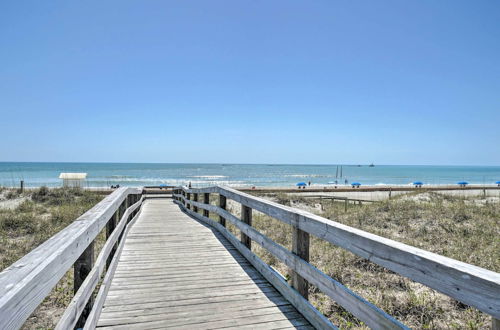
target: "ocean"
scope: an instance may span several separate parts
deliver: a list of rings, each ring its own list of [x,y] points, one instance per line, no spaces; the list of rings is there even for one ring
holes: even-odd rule
[[[62,182],[58,177],[61,172],[88,172],[85,187],[108,187],[112,185],[129,186],[134,187],[159,184],[178,185],[191,183],[194,188],[218,184],[239,187],[263,186],[272,187],[292,187],[299,182],[309,182],[313,185],[325,185],[336,181],[340,184],[359,182],[363,185],[407,185],[414,181],[421,181],[425,184],[455,184],[459,181],[466,181],[472,184],[493,184],[500,179],[500,166],[449,166],[377,165],[373,167],[366,165],[288,165],[244,164],[171,164],[149,163],[37,163],[15,162],[0,162],[0,186],[18,187],[21,179],[27,187],[47,186],[52,187],[61,186]]]

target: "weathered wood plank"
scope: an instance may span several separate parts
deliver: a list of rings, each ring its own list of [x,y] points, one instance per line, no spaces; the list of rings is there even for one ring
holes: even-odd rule
[[[238,326],[255,324],[273,321],[288,321],[288,325],[303,325],[307,323],[301,315],[295,311],[293,312],[282,311],[277,308],[273,309],[269,308],[267,314],[265,309],[257,311],[253,310],[240,311],[233,316],[222,313],[214,314],[207,314],[196,317],[185,317],[175,320],[159,320],[147,321],[139,323],[114,325],[109,327],[105,326],[99,329],[135,329],[158,328],[174,327],[176,329],[217,329],[229,326]]]
[[[187,313],[192,316],[194,316],[208,313],[222,313],[225,311],[229,311],[245,309],[256,309],[268,307],[291,306],[287,300],[280,296],[273,299],[266,299],[262,297],[251,299],[232,301],[213,302],[204,304],[198,304],[175,306],[140,309],[125,311],[121,311],[109,312],[105,309],[102,311],[99,325],[109,324],[113,321],[118,320],[127,320],[123,323],[134,323],[134,321],[139,321],[138,317],[143,318],[144,316],[157,315],[152,317],[158,318],[164,315],[169,315],[181,313]]]
[[[199,306],[199,308],[204,308],[208,305],[219,303],[236,303],[240,301],[272,300],[273,301],[278,298],[284,298],[281,294],[275,290],[274,292],[260,292],[250,293],[243,295],[239,294],[231,295],[222,295],[215,297],[192,298],[180,300],[178,301],[174,300],[147,302],[143,302],[139,304],[123,302],[122,304],[106,305],[104,307],[102,313],[121,312],[129,312],[147,310],[158,308],[167,308],[169,309],[178,307],[182,308],[184,306]]]
[[[187,282],[183,280],[175,282],[169,280],[169,284],[177,283],[174,287],[168,287],[169,291],[212,288],[223,287],[230,287],[255,284],[263,284],[267,282],[265,279],[234,278],[227,278],[223,283],[214,283],[214,279],[207,280],[203,278],[200,278],[196,281]],[[137,283],[124,283],[118,287],[111,288],[107,295],[119,294],[117,293],[129,290],[133,291],[161,289],[165,289],[165,280],[160,282],[156,282],[145,281]]]
[[[151,324],[152,321],[157,326],[166,326],[171,327],[189,324],[198,324],[202,327],[208,322],[233,320],[240,318],[248,318],[259,317],[263,315],[276,314],[281,314],[286,317],[289,313],[295,318],[300,318],[294,307],[289,304],[278,306],[272,302],[267,305],[263,306],[240,306],[237,309],[230,305],[223,306],[217,310],[210,311],[212,312],[207,314],[207,310],[195,311],[190,310],[186,311],[177,311],[173,313],[170,311],[160,314],[154,314],[140,315],[133,317],[125,317],[100,320],[99,325],[101,327],[121,325],[134,326],[143,326],[141,323]],[[226,322],[219,322],[222,327]]]

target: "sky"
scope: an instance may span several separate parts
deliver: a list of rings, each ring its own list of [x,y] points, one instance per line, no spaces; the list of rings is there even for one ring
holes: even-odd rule
[[[0,1],[0,161],[162,162],[332,164],[344,163],[474,165],[500,165],[500,1],[423,0],[309,1],[280,0],[142,1],[113,0],[101,1],[33,1]]]

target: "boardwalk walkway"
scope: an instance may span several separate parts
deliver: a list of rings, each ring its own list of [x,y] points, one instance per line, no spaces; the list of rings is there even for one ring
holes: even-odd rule
[[[98,322],[98,328],[127,329],[156,329],[160,328],[199,329],[237,328],[242,329],[277,329],[294,328],[307,329],[311,327],[301,314],[271,286],[221,234],[185,214],[169,199],[148,199],[143,206],[142,212],[128,235]]]

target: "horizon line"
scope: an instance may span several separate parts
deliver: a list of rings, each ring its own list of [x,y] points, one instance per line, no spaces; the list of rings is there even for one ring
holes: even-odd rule
[[[52,164],[56,163],[75,164],[164,164],[187,165],[195,165],[193,164],[202,165],[261,165],[284,166],[353,166],[360,167],[374,165],[374,167],[381,166],[440,166],[457,167],[461,166],[474,167],[500,167],[500,165],[468,164],[394,164],[386,164],[364,163],[249,163],[241,162],[243,163],[231,162],[140,162],[108,161],[0,161],[0,163],[26,163],[31,164],[35,163]]]

